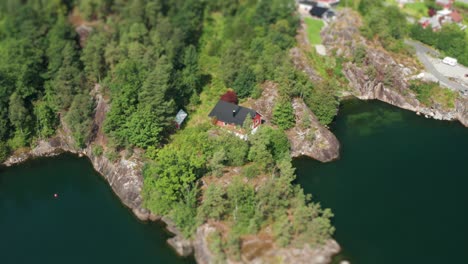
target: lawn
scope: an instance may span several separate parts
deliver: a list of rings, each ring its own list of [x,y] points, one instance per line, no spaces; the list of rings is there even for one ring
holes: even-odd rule
[[[305,18],[307,36],[309,41],[311,45],[321,44],[322,40],[321,39],[320,32],[324,25],[323,21],[321,20],[310,18]]]
[[[412,3],[406,4],[402,10],[402,11],[411,16],[419,19],[420,18],[424,16],[428,16],[428,8],[424,2],[415,2],[417,3]]]

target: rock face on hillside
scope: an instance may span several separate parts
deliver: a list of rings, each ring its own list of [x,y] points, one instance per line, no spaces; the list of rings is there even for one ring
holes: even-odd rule
[[[325,163],[336,159],[339,157],[339,143],[336,137],[326,128],[319,123],[317,118],[307,106],[301,98],[295,98],[292,103],[295,111],[296,123],[295,127],[286,131],[289,140],[291,145],[291,153],[292,157],[307,156]],[[272,111],[279,96],[278,92],[278,88],[276,84],[269,82],[264,85],[262,95],[260,98],[252,102],[252,107],[262,114],[267,123],[270,123],[273,117]],[[309,119],[310,126],[303,127],[305,116]]]
[[[219,262],[211,251],[208,245],[208,236],[217,229],[209,224],[204,224],[198,228],[193,243],[195,250],[195,258],[198,264],[225,263],[231,264],[242,263],[253,263],[258,264],[281,263],[310,264],[326,264],[331,263],[332,257],[338,253],[341,249],[336,240],[329,240],[322,246],[313,248],[306,244],[301,248],[277,248],[271,239],[267,239],[259,237],[254,237],[247,241],[242,241],[242,250],[241,261],[226,260],[223,262]]]
[[[95,143],[97,140],[102,141],[106,139],[102,131],[102,126],[105,115],[109,108],[108,104],[98,92],[100,86],[96,86],[93,91],[93,95],[97,105],[93,125],[93,134],[87,147],[83,149],[75,147],[70,132],[63,122],[62,129],[57,136],[47,140],[40,140],[37,144],[30,152],[12,156],[3,163],[5,166],[11,166],[25,161],[32,158],[54,156],[64,152],[68,152],[88,157],[93,165],[94,169],[100,173],[104,177],[121,201],[134,212],[136,216],[142,220],[146,220],[150,217],[150,213],[146,210],[142,208],[142,201],[141,192],[143,185],[143,178],[141,174],[142,164],[135,155],[127,159],[122,157],[114,162],[109,160],[105,155],[97,156],[93,154],[91,143]]]
[[[206,264],[213,263],[215,262],[215,258],[211,251],[210,251],[208,242],[207,240],[210,234],[216,230],[216,229],[208,224],[201,225],[203,226],[198,227],[193,241],[194,251],[194,255],[196,260],[198,264]]]
[[[299,98],[295,98],[293,101],[293,107],[295,112],[296,122],[296,126],[286,132],[291,144],[291,154],[293,157],[308,156],[325,163],[339,158],[340,146],[339,142],[334,134],[320,124],[317,118],[305,104],[303,100]],[[311,124],[308,126],[304,126],[305,121],[306,122]]]
[[[337,14],[337,19],[324,29],[322,33],[323,43],[327,46],[327,50],[334,51],[337,55],[353,59],[355,60],[360,51],[366,53],[361,62],[348,62],[343,65],[343,73],[349,81],[354,95],[358,98],[364,100],[377,99],[401,108],[420,113],[432,118],[442,120],[458,120],[467,127],[468,116],[467,109],[467,98],[462,98],[457,101],[454,109],[446,109],[440,105],[435,104],[429,107],[424,105],[419,102],[409,88],[409,81],[411,77],[418,73],[416,67],[411,61],[400,58],[403,61],[398,62],[386,51],[376,43],[371,43],[365,39],[360,35],[359,28],[361,24],[360,17],[353,11],[346,9]]]

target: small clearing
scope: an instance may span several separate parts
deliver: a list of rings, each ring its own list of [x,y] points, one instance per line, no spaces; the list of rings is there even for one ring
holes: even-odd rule
[[[324,22],[321,20],[308,17],[304,18],[304,20],[306,26],[306,30],[308,39],[311,45],[315,45],[323,43],[320,34],[321,31],[324,26]]]

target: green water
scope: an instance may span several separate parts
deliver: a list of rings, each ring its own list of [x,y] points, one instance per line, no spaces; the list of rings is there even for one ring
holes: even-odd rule
[[[177,257],[174,251],[168,247],[165,241],[169,236],[159,223],[143,223],[137,220],[128,209],[123,206],[102,177],[95,172],[88,160],[68,155],[64,155],[59,157],[32,161],[17,167],[0,170],[0,264],[41,263],[47,264],[94,263],[134,263],[138,264],[149,263],[194,263],[193,259],[184,259]],[[58,198],[53,197],[54,193],[58,193]]]
[[[468,263],[468,129],[455,122],[445,122],[426,119],[405,111],[377,102],[347,101],[342,107],[340,114],[332,128],[342,145],[341,160],[327,164],[321,164],[312,160],[300,159],[295,161],[298,175],[298,182],[324,206],[331,208],[335,212],[334,224],[337,229],[335,237],[344,249],[339,259],[346,259],[358,264],[433,263]]]

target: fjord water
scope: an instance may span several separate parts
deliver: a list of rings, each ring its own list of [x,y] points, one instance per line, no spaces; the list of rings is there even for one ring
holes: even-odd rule
[[[308,159],[295,160],[299,183],[304,187],[305,191],[314,195],[313,199],[320,202],[324,207],[331,208],[335,215],[333,222],[336,228],[335,238],[343,248],[343,252],[337,259],[346,259],[358,264],[451,263],[468,263],[468,129],[455,122],[445,122],[427,119],[417,116],[413,113],[395,108],[379,102],[353,101],[344,102],[332,130],[340,141],[342,149],[340,160],[325,165]]]
[[[73,263],[81,264],[86,263],[194,263],[193,259],[182,259],[165,243],[170,234],[165,233],[162,225],[155,223],[144,223],[137,220],[128,209],[123,206],[102,177],[95,172],[87,159],[66,155],[60,157],[34,160],[13,168],[1,169],[0,174],[0,263],[5,264],[40,263],[54,264]],[[54,198],[56,192],[58,197]]]

